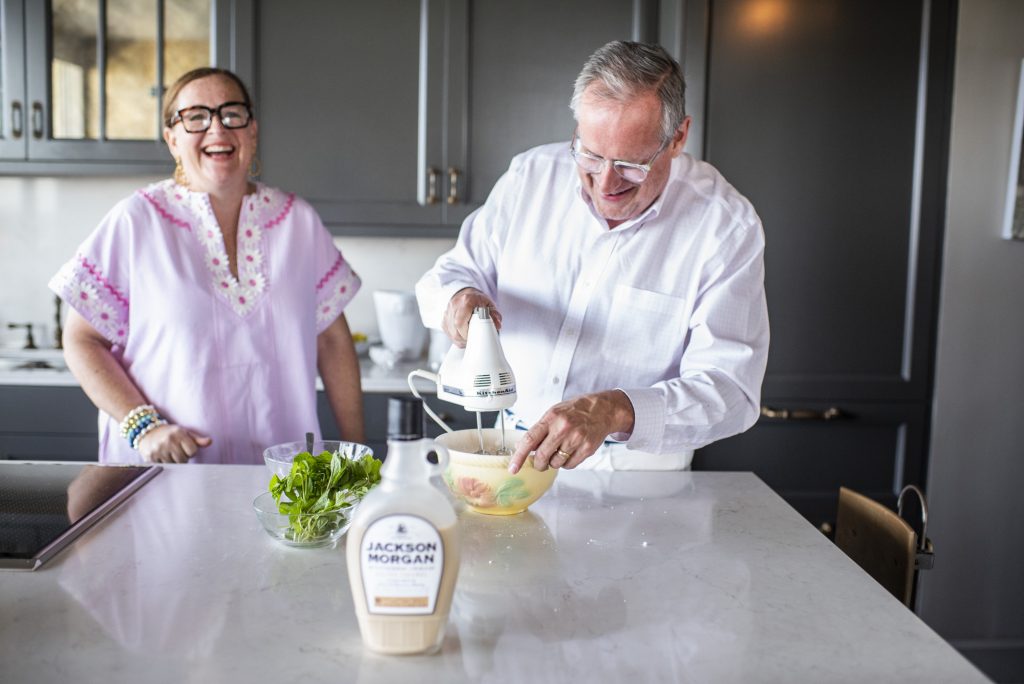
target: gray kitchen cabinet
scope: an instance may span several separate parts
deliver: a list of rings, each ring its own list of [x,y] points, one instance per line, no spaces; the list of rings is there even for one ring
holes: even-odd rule
[[[0,390],[0,460],[51,460],[96,461],[98,440],[97,409],[78,386],[41,386],[1,385]]]
[[[766,235],[766,285],[772,337],[762,401],[772,411],[749,432],[699,450],[694,468],[753,470],[818,525],[834,516],[838,486],[846,484],[891,504],[905,483],[924,484],[926,476],[939,269],[944,217],[956,2],[939,0],[890,3],[883,0],[787,0],[769,17],[745,0],[707,0],[688,4],[687,70],[698,126],[690,143],[752,201],[763,221]]]
[[[54,460],[97,461],[98,428],[96,408],[78,386],[0,385],[0,460]],[[387,399],[394,394],[366,392],[364,396],[364,412],[368,444],[381,459],[386,453],[387,427]],[[439,402],[431,395],[427,395],[427,402],[455,430],[476,428],[475,415],[455,406]],[[340,434],[325,394],[322,390],[318,395],[318,416],[325,439],[338,439]],[[425,425],[427,436],[435,437],[442,430],[428,417]],[[495,413],[484,413],[485,425],[494,425]]]
[[[27,139],[26,130],[26,107],[24,74],[25,70],[24,55],[23,0],[0,0],[0,160],[25,158]]]
[[[655,36],[657,4],[649,0],[590,0],[491,2],[464,0],[382,0],[373,3],[300,1],[285,3],[259,3],[257,24],[258,96],[263,179],[309,199],[335,234],[390,235],[451,235],[468,213],[481,204],[514,155],[537,144],[570,139],[574,123],[568,106],[574,80],[587,55],[608,40]]]
[[[371,447],[377,457],[383,459],[386,454],[387,430],[387,403],[389,397],[401,395],[390,393],[365,392],[363,401],[366,436],[366,444]],[[427,394],[425,398],[430,407],[454,430],[472,429],[476,427],[476,416],[460,407],[437,400],[433,395]],[[324,392],[318,392],[318,415],[324,439],[338,439],[340,433]],[[425,434],[430,437],[436,437],[443,431],[429,416],[425,416]],[[497,417],[496,413],[485,412],[482,417],[484,426],[493,426]]]
[[[247,81],[252,81],[252,0],[182,0],[175,2],[108,3],[97,0],[0,0],[0,173],[31,174],[117,174],[169,172],[173,165],[162,138],[161,97],[166,85],[191,68],[212,64],[229,66]]]

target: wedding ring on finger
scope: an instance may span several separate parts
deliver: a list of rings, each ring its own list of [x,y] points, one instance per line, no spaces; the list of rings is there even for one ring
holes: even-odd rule
[[[565,451],[559,448],[555,450],[555,455],[562,459],[563,463],[568,461],[571,457],[571,453]]]

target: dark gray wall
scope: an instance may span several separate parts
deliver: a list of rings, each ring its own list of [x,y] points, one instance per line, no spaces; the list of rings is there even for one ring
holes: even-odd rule
[[[1024,243],[1000,239],[1008,169],[1013,111],[1024,48],[1024,3],[1019,0],[960,0],[949,172],[948,208],[942,277],[929,482],[931,513],[929,532],[936,544],[936,568],[922,574],[919,609],[925,621],[999,681],[1024,681],[1024,354]]]

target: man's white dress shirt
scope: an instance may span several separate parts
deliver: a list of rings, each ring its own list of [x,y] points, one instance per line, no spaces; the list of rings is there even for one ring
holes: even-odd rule
[[[541,146],[516,156],[483,205],[465,220],[456,243],[416,285],[422,318],[426,326],[439,329],[448,300],[459,290],[472,286],[491,296],[502,316],[501,341],[517,382],[516,418],[530,427],[555,403],[583,394],[615,388],[623,390],[632,402],[636,418],[632,433],[610,435],[626,447],[602,449],[581,466],[621,469],[674,469],[688,467],[694,449],[746,430],[757,420],[769,339],[763,264],[764,237],[761,222],[751,204],[710,165],[683,154],[672,161],[670,179],[658,199],[639,216],[612,229],[594,209],[581,184],[567,142]]]

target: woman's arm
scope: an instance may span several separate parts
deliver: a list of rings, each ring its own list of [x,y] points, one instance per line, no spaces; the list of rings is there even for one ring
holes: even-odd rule
[[[111,343],[74,310],[70,309],[66,320],[62,339],[66,363],[87,396],[101,410],[120,422],[134,408],[146,403],[146,399],[111,352]],[[152,430],[140,440],[138,450],[145,460],[156,462],[185,462],[200,449],[213,441],[208,437],[192,433],[179,426],[168,424]]]
[[[344,314],[340,314],[317,338],[317,366],[332,410],[340,430],[342,440],[360,443],[365,443],[365,433],[360,372],[358,360],[348,324]]]
[[[63,333],[64,356],[68,367],[90,400],[101,410],[119,421],[135,407],[146,403],[146,399],[133,383],[124,369],[111,352],[111,343],[73,309],[69,309]]]

